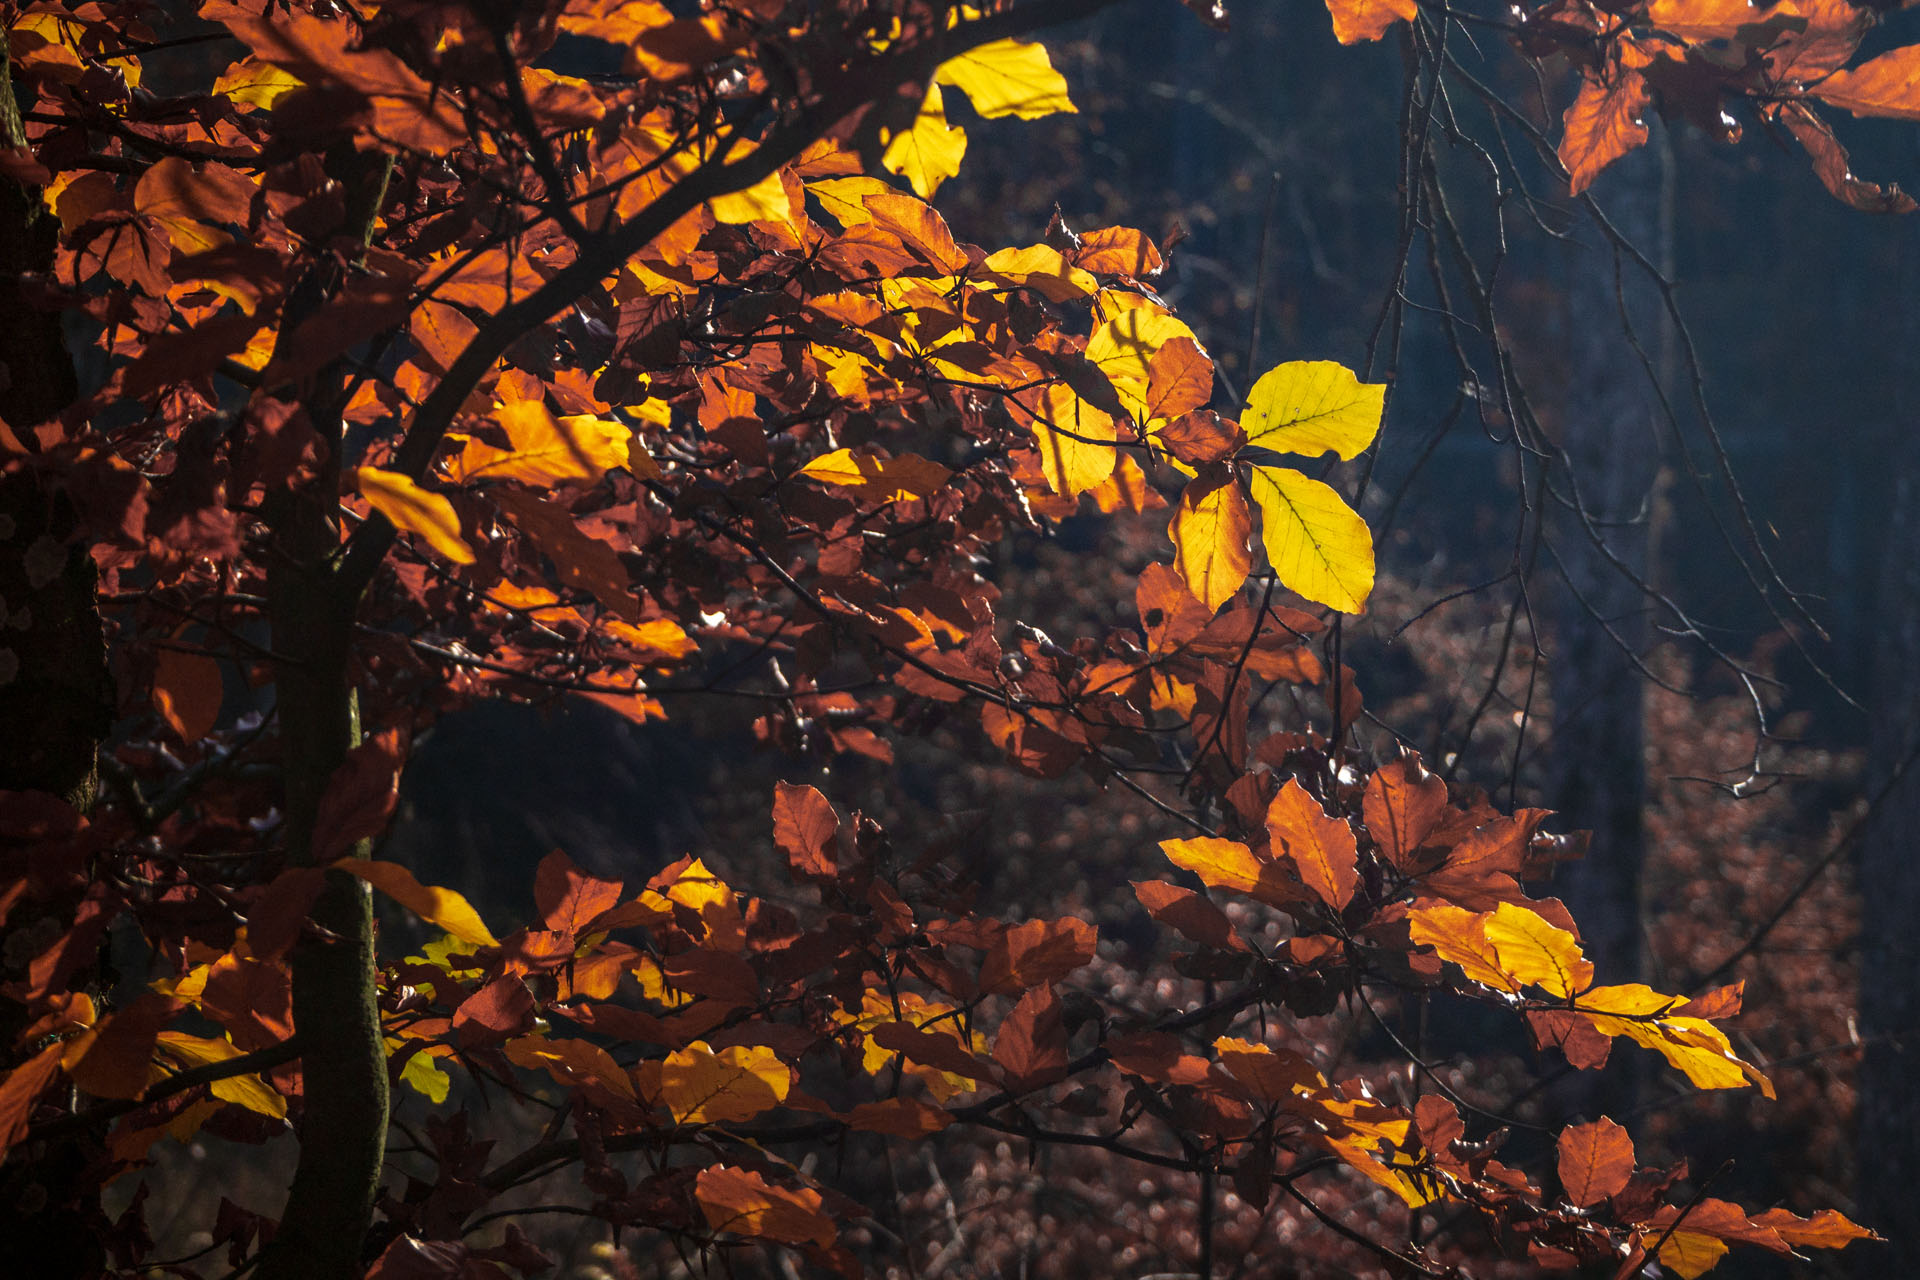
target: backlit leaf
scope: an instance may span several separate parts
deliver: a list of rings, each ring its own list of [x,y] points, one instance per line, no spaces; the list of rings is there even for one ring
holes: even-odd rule
[[[890,458],[868,453],[856,454],[851,448],[842,448],[809,461],[797,473],[824,484],[853,490],[869,502],[882,503],[928,497],[945,485],[952,475],[948,469],[915,454],[904,454]]]
[[[156,660],[153,689],[154,707],[185,742],[194,743],[210,734],[218,723],[223,698],[223,682],[218,662],[209,655],[166,648],[160,650]]]
[[[287,1111],[286,1100],[256,1074],[235,1074],[212,1082],[209,1088],[215,1097],[272,1118],[284,1118]],[[161,1031],[156,1038],[157,1047],[189,1068],[223,1063],[241,1056],[243,1051],[227,1040],[198,1037],[181,1032]]]
[[[1523,983],[1539,986],[1556,996],[1567,997],[1585,989],[1592,981],[1594,966],[1583,958],[1576,936],[1547,922],[1534,912],[1510,902],[1501,902],[1485,923],[1485,935],[1497,951],[1503,972]]]
[[[1591,73],[1584,79],[1576,99],[1565,114],[1558,155],[1569,174],[1571,192],[1576,195],[1585,190],[1608,164],[1645,143],[1649,135],[1643,116],[1651,98],[1644,74],[1630,67],[1615,68],[1611,81],[1596,80]]]
[[[1356,841],[1352,829],[1344,820],[1326,815],[1318,801],[1291,777],[1271,801],[1266,814],[1266,824],[1275,852],[1292,860],[1304,884],[1323,902],[1337,910],[1345,908],[1352,898],[1358,882]]]
[[[449,460],[446,471],[452,480],[463,483],[483,479],[508,479],[543,488],[565,482],[596,482],[611,468],[629,466],[632,431],[622,423],[589,415],[556,416],[539,400],[517,400],[497,406],[492,415],[506,433],[511,447],[503,449],[469,437],[459,453]]]
[[[1215,837],[1161,840],[1160,848],[1174,864],[1192,872],[1207,886],[1245,894],[1275,906],[1301,902],[1303,895],[1300,887],[1289,879],[1278,864],[1262,859],[1242,843]]]
[[[1153,918],[1173,928],[1187,938],[1204,946],[1241,951],[1250,950],[1239,936],[1223,911],[1207,898],[1192,891],[1161,881],[1135,881],[1132,885],[1137,898]]]
[[[1409,912],[1410,939],[1417,945],[1431,947],[1441,959],[1459,966],[1469,980],[1497,990],[1517,992],[1521,984],[1506,972],[1495,948],[1485,933],[1486,915],[1448,904],[1428,907],[1414,907]]]
[[[51,1086],[59,1071],[64,1046],[57,1042],[45,1047],[23,1064],[16,1067],[0,1081],[0,1153],[4,1153],[27,1133],[35,1106],[40,1096]]]
[[[1412,21],[1418,13],[1417,0],[1327,0],[1336,38],[1343,44],[1377,40],[1397,21]]]
[[[443,557],[457,564],[473,564],[476,559],[475,553],[460,535],[460,520],[446,496],[424,490],[405,474],[362,465],[355,473],[358,490],[373,508],[381,513],[399,530],[417,534]]]
[[[333,864],[334,868],[366,881],[420,918],[462,941],[478,946],[497,946],[498,942],[463,895],[448,889],[421,885],[410,870],[396,863],[343,857]]]
[[[1717,1237],[1681,1228],[1673,1231],[1660,1246],[1658,1256],[1661,1264],[1683,1280],[1692,1280],[1712,1269],[1729,1251],[1727,1243]],[[1648,1245],[1661,1236],[1656,1232],[1648,1240]]]
[[[1077,110],[1069,98],[1067,82],[1052,65],[1046,49],[1039,44],[1003,39],[979,46],[940,65],[935,80],[962,90],[977,113],[989,119],[1012,115],[1026,120]]]
[[[696,1041],[685,1049],[669,1055],[660,1066],[661,1098],[678,1123],[727,1123],[750,1119],[781,1104],[786,1098],[792,1081],[792,1071],[772,1048],[740,1044],[714,1051],[704,1042]]]
[[[1006,930],[984,956],[980,977],[980,989],[991,994],[1013,994],[1062,979],[1092,960],[1096,949],[1097,931],[1092,924],[1071,916],[1053,920],[1035,919]]]
[[[583,871],[563,852],[556,849],[545,856],[536,869],[534,883],[534,902],[547,928],[565,934],[579,934],[594,919],[618,905],[621,895],[621,884],[591,876]]]
[[[809,1189],[795,1190],[770,1185],[757,1172],[731,1167],[702,1168],[695,1181],[695,1196],[711,1229],[791,1244],[810,1243],[824,1248],[832,1244],[836,1234],[832,1218],[822,1211],[821,1193]]]
[[[939,84],[931,83],[928,88],[912,126],[894,136],[887,142],[882,158],[883,168],[906,178],[920,198],[931,199],[945,180],[957,174],[966,150],[967,136],[963,128],[949,125]]]
[[[1374,550],[1366,524],[1331,487],[1291,469],[1256,465],[1251,468],[1250,493],[1262,511],[1262,538],[1270,563],[1284,586],[1308,599],[1347,613],[1360,613],[1374,582]]]
[[[1176,552],[1175,566],[1195,596],[1211,610],[1216,610],[1238,592],[1251,570],[1251,513],[1242,491],[1229,472],[1223,470],[1210,479],[1196,479],[1188,485],[1174,511],[1168,530]]]
[[[1835,72],[1812,87],[1811,92],[1828,103],[1848,110],[1857,116],[1872,116],[1920,120],[1920,45],[1907,45],[1883,54],[1855,68]]]
[[[1416,755],[1385,764],[1369,779],[1363,802],[1363,814],[1368,830],[1389,862],[1405,870],[1414,854],[1432,831],[1447,807],[1448,793],[1445,782],[1424,768]]]
[[[1073,498],[1102,484],[1113,472],[1118,454],[1113,443],[1119,434],[1112,418],[1061,383],[1050,383],[1041,391],[1015,401],[1016,416],[1028,421],[1040,458],[1042,471],[1054,492]]]
[[[1566,1127],[1557,1138],[1558,1175],[1570,1202],[1578,1207],[1589,1207],[1620,1192],[1627,1186],[1635,1166],[1635,1152],[1626,1130],[1608,1118],[1603,1117],[1595,1122]]]
[[[1298,361],[1280,364],[1260,377],[1251,389],[1240,425],[1248,445],[1279,452],[1318,456],[1329,451],[1348,461],[1371,445],[1381,425],[1386,385],[1360,383],[1351,370],[1332,361]]]

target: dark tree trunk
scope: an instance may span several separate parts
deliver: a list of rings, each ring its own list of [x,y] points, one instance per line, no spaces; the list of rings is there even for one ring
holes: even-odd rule
[[[85,814],[95,801],[98,746],[112,725],[114,700],[97,600],[95,567],[64,494],[49,488],[29,469],[0,477],[0,791],[51,792]],[[0,418],[20,444],[32,445],[32,428],[65,410],[78,395],[75,373],[62,337],[59,314],[38,304],[31,282],[51,272],[57,227],[36,188],[0,175]],[[25,1149],[0,1172],[0,1239],[7,1241],[8,1268],[22,1275],[53,1277],[88,1275],[100,1266],[98,1187],[88,1175],[92,1138],[47,1150]],[[8,928],[30,938],[36,929],[68,928],[82,889],[76,884],[15,911]],[[4,44],[0,42],[0,146],[12,148],[27,143]],[[39,1046],[16,1046],[26,1009],[9,1001],[0,1014],[0,1072]],[[24,978],[24,960],[3,975],[8,982]],[[0,860],[19,856],[0,841]],[[0,444],[0,461],[15,443]]]
[[[1650,638],[1650,603],[1639,583],[1647,581],[1662,433],[1659,404],[1644,367],[1623,331],[1622,299],[1638,343],[1657,363],[1662,323],[1659,294],[1630,261],[1620,265],[1601,229],[1585,224],[1569,253],[1565,291],[1566,382],[1557,420],[1565,464],[1553,466],[1550,483],[1564,505],[1550,500],[1548,518],[1553,555],[1544,557],[1548,671],[1554,714],[1546,799],[1566,828],[1592,831],[1587,858],[1561,868],[1554,887],[1578,922],[1602,983],[1635,982],[1644,972],[1641,890],[1645,799],[1643,678],[1635,664]],[[1654,143],[1611,167],[1595,191],[1615,229],[1657,262],[1661,260],[1663,177],[1658,137]],[[1630,1100],[1631,1081],[1617,1070],[1602,1088],[1579,1101],[1574,1110],[1613,1109]]]

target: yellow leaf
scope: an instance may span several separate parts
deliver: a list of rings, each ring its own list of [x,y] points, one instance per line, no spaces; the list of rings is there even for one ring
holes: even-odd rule
[[[792,1080],[792,1071],[771,1047],[736,1045],[714,1052],[705,1042],[697,1041],[668,1057],[661,1065],[661,1101],[666,1104],[678,1123],[721,1123],[747,1120],[779,1105],[786,1099]]]
[[[363,465],[355,471],[358,490],[374,509],[386,517],[399,530],[418,534],[437,552],[455,564],[472,564],[476,558],[471,548],[459,535],[460,522],[449,501],[445,496],[422,489],[407,475]]]
[[[1683,1280],[1692,1280],[1712,1269],[1729,1251],[1728,1245],[1716,1236],[1680,1229],[1672,1232],[1660,1247],[1658,1257],[1663,1267],[1671,1270]],[[1660,1233],[1654,1232],[1650,1239],[1658,1239]]]
[[[1052,65],[1044,46],[1005,39],[982,45],[939,66],[935,81],[961,89],[980,116],[994,118],[1012,115],[1026,120],[1057,113],[1073,113],[1078,110],[1070,100],[1066,81]]]
[[[1536,985],[1559,997],[1569,997],[1586,988],[1592,981],[1594,966],[1583,958],[1575,935],[1556,927],[1530,910],[1510,902],[1501,902],[1484,925],[1485,936],[1495,946],[1502,969],[1521,982]]]
[[[270,109],[284,96],[303,86],[303,81],[284,69],[259,62],[250,57],[233,64],[216,82],[212,92],[216,96],[222,96],[235,103]]]
[[[1090,272],[1069,265],[1059,251],[1046,244],[1019,248],[1004,248],[988,256],[984,264],[987,270],[1016,285],[1023,285],[1040,293],[1050,301],[1060,303],[1075,301],[1096,294],[1098,282]]]
[[[1415,945],[1431,947],[1441,959],[1459,966],[1469,980],[1494,989],[1517,993],[1521,984],[1506,972],[1497,950],[1485,933],[1488,916],[1449,904],[1430,907],[1414,907],[1409,912],[1410,936]]]
[[[855,490],[862,498],[878,503],[928,497],[944,486],[952,474],[948,469],[917,455],[905,454],[892,458],[883,458],[868,454],[855,454],[852,449],[843,448],[809,461],[798,473],[821,483]]]
[[[967,147],[967,136],[963,128],[948,125],[939,84],[931,83],[910,129],[894,134],[887,142],[881,162],[884,169],[905,177],[918,195],[930,200],[945,180],[957,174]],[[842,218],[842,226],[850,225]]]
[[[1087,359],[1099,367],[1118,392],[1123,404],[1139,423],[1151,417],[1151,407],[1146,398],[1150,383],[1150,367],[1153,357],[1168,341],[1183,337],[1199,343],[1190,327],[1160,308],[1135,295],[1104,291],[1098,296],[1099,312],[1104,318],[1091,333],[1085,354]]]
[[[1362,384],[1348,368],[1332,361],[1294,361],[1276,366],[1256,381],[1249,394],[1246,412],[1240,422],[1247,444],[1271,450],[1315,456],[1331,451],[1349,461],[1371,444],[1379,430],[1384,407],[1385,384]]]
[[[1417,15],[1417,0],[1326,0],[1333,22],[1334,33],[1341,44],[1378,40],[1395,21],[1403,20],[1411,22]]]
[[[285,1100],[257,1075],[241,1074],[214,1081],[210,1086],[212,1094],[217,1098],[273,1118],[284,1118],[287,1109]],[[192,1068],[220,1063],[242,1056],[242,1051],[225,1039],[208,1039],[172,1031],[161,1031],[156,1039],[156,1045]]]
[[[632,431],[622,423],[587,414],[556,417],[539,400],[517,400],[496,406],[492,416],[506,433],[511,447],[502,449],[470,437],[448,464],[448,476],[460,484],[479,479],[509,479],[544,488],[564,482],[596,483],[609,468],[631,466]]]
[[[1176,549],[1175,566],[1194,595],[1214,613],[1237,593],[1251,570],[1251,512],[1241,491],[1229,473],[1212,484],[1197,479],[1187,486],[1169,524],[1169,535]]]
[[[1282,584],[1305,598],[1348,613],[1360,613],[1374,582],[1374,551],[1366,524],[1332,488],[1291,469],[1256,465],[1251,468],[1250,493],[1262,512],[1262,539],[1272,566]]]
[[[348,873],[370,884],[422,919],[460,940],[478,946],[497,946],[497,941],[474,909],[462,895],[449,889],[421,885],[410,870],[396,863],[346,857],[332,864],[334,869]]]
[[[1053,491],[1071,498],[1098,486],[1112,474],[1118,457],[1113,443],[1119,435],[1111,416],[1082,399],[1065,384],[1051,383],[1039,395],[1039,405],[1034,409],[1016,398],[1012,403],[1018,417],[1028,418],[1045,477]]]
[[[807,184],[807,191],[819,201],[825,211],[846,229],[873,222],[876,217],[864,202],[867,195],[892,193],[896,189],[880,179],[867,176],[852,176],[817,180]]]
[[[1278,864],[1260,858],[1244,844],[1216,837],[1162,840],[1159,846],[1172,863],[1194,873],[1207,886],[1245,894],[1275,906],[1301,902],[1303,895],[1301,889],[1289,880]]]
[[[449,1095],[451,1083],[451,1076],[438,1065],[431,1054],[422,1049],[409,1057],[400,1075],[400,1081],[437,1105],[444,1103]]]

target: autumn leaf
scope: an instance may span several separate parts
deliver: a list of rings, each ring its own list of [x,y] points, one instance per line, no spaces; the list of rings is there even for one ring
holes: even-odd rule
[[[1578,196],[1608,164],[1645,143],[1649,135],[1643,117],[1651,99],[1645,76],[1633,66],[1619,66],[1608,81],[1589,73],[1583,80],[1578,95],[1565,114],[1558,156],[1569,175],[1571,193]]]
[[[1272,800],[1266,812],[1266,826],[1275,851],[1293,862],[1303,882],[1320,900],[1336,910],[1344,909],[1353,897],[1358,881],[1356,840],[1351,828],[1344,820],[1326,815],[1319,803],[1294,778],[1289,778]]]
[[[895,134],[887,141],[881,163],[886,170],[906,178],[916,193],[922,198],[932,199],[943,182],[958,173],[968,143],[964,128],[948,124],[939,83],[930,83],[911,128]]]
[[[1522,984],[1507,973],[1495,947],[1485,934],[1487,916],[1449,904],[1412,908],[1408,914],[1411,939],[1417,945],[1432,948],[1441,959],[1459,966],[1469,980],[1497,990],[1517,992]]]
[[[633,433],[625,424],[587,414],[557,417],[539,400],[517,400],[497,406],[491,415],[508,437],[511,447],[502,449],[470,436],[447,464],[447,475],[457,483],[491,479],[509,479],[542,488],[569,482],[595,483],[611,468],[629,466]]]
[[[660,1064],[660,1098],[680,1124],[737,1122],[750,1119],[783,1103],[792,1082],[792,1071],[771,1048],[751,1045],[732,1045],[715,1052],[706,1042],[698,1041],[671,1055]]]
[[[776,784],[773,811],[775,843],[786,853],[796,873],[812,877],[834,878],[839,872],[835,847],[840,825],[832,806],[818,790],[810,786],[795,786],[780,781]]]
[[[1212,902],[1200,894],[1162,881],[1132,881],[1136,897],[1153,918],[1173,928],[1187,938],[1204,946],[1247,952],[1249,947],[1238,935],[1226,915]]]
[[[475,946],[498,946],[497,941],[465,898],[454,890],[421,885],[410,870],[396,863],[348,857],[333,863],[333,869],[345,872],[367,882],[425,921],[461,940]]]
[[[1361,384],[1351,370],[1332,361],[1298,361],[1280,364],[1260,377],[1251,388],[1240,424],[1247,445],[1272,451],[1317,456],[1330,451],[1349,461],[1366,449],[1378,434],[1384,410],[1385,384]]]
[[[989,119],[1011,116],[1028,119],[1078,111],[1069,98],[1067,82],[1052,65],[1046,49],[1038,44],[1005,39],[981,45],[944,63],[936,70],[936,82],[959,88],[979,115]]]
[[[616,907],[621,897],[620,883],[596,878],[585,873],[561,850],[553,850],[542,859],[535,871],[534,888],[535,906],[548,929],[570,935],[580,934],[598,917]]]
[[[1041,1088],[1065,1077],[1067,1068],[1067,1039],[1060,1002],[1051,984],[1043,984],[1028,991],[1002,1021],[994,1042],[993,1058],[1005,1073],[1009,1088],[1021,1092]]]
[[[1275,907],[1301,902],[1303,896],[1301,888],[1286,876],[1277,863],[1261,859],[1243,843],[1215,837],[1164,839],[1159,846],[1174,865],[1192,872],[1206,885],[1248,895]]]
[[[154,707],[185,743],[195,743],[208,736],[218,723],[223,697],[223,680],[218,663],[210,656],[169,647],[160,650],[156,662],[153,687]]]
[[[274,1119],[283,1119],[287,1111],[286,1100],[256,1074],[236,1074],[213,1081],[209,1087],[214,1097]],[[243,1051],[227,1040],[200,1037],[181,1032],[163,1031],[156,1036],[156,1048],[180,1062],[187,1068],[216,1065],[241,1057]]]
[[[1146,423],[1153,412],[1149,399],[1153,361],[1164,346],[1180,338],[1199,345],[1193,329],[1160,307],[1137,297],[1108,290],[1098,296],[1102,317],[1089,338],[1085,357],[1103,372],[1119,396],[1122,404],[1138,423]]]
[[[822,1197],[816,1190],[791,1190],[770,1185],[757,1172],[729,1167],[702,1168],[695,1180],[695,1196],[711,1229],[792,1244],[814,1244],[824,1248],[832,1244],[836,1234],[833,1220],[822,1211]]]
[[[1555,926],[1532,911],[1510,902],[1503,902],[1485,919],[1484,934],[1497,952],[1502,971],[1520,983],[1536,985],[1559,997],[1569,997],[1586,989],[1593,979],[1593,965],[1584,959],[1575,936]]]
[[[1102,484],[1112,473],[1116,464],[1118,432],[1111,416],[1086,401],[1063,383],[1051,383],[1039,393],[1037,408],[1018,400],[1013,403],[1016,418],[1028,421],[1045,477],[1052,491],[1073,498]]]
[[[1811,87],[1811,92],[1828,103],[1848,110],[1857,116],[1920,120],[1920,45],[1907,45],[1890,51],[1853,68],[1835,72]]]
[[[1595,1122],[1566,1127],[1557,1138],[1558,1174],[1570,1202],[1577,1207],[1586,1208],[1617,1194],[1627,1186],[1635,1166],[1635,1152],[1626,1130],[1608,1118],[1603,1117]]]
[[[1444,781],[1424,768],[1417,756],[1410,756],[1379,767],[1368,781],[1363,800],[1363,816],[1368,830],[1389,862],[1403,870],[1408,869],[1413,856],[1434,829],[1447,807],[1448,790]]]
[[[948,469],[917,455],[905,454],[890,458],[871,453],[856,454],[851,448],[842,448],[812,460],[799,469],[798,474],[823,484],[851,490],[867,501],[881,503],[925,498],[936,492],[948,482],[952,474]]]
[[[477,556],[460,535],[460,521],[447,497],[421,488],[405,474],[363,465],[354,471],[358,490],[371,506],[401,531],[418,534],[440,555],[457,564],[474,564]]]
[[[1196,478],[1185,489],[1168,528],[1176,551],[1175,565],[1193,593],[1211,611],[1216,611],[1239,591],[1250,571],[1252,519],[1245,497],[1230,472],[1222,468],[1210,478]]]
[[[980,977],[980,989],[987,994],[1011,994],[1061,980],[1093,959],[1098,933],[1093,925],[1072,916],[1053,920],[1035,919],[1006,930],[988,951],[983,962]]]
[[[1337,40],[1343,44],[1377,40],[1397,21],[1414,21],[1418,11],[1417,0],[1326,0]]]
[[[1288,468],[1255,465],[1251,468],[1250,493],[1262,513],[1262,539],[1271,565],[1283,584],[1301,596],[1345,613],[1360,613],[1374,581],[1374,550],[1366,524],[1331,487]]]
[[[23,1138],[29,1129],[34,1107],[40,1097],[52,1084],[60,1068],[63,1046],[57,1042],[45,1047],[24,1063],[10,1071],[0,1082],[0,1153],[4,1153]]]

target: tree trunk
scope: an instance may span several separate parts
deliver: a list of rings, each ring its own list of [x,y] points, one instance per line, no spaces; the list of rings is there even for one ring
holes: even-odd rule
[[[92,808],[97,787],[97,750],[112,724],[114,701],[96,595],[97,572],[64,494],[48,488],[30,470],[0,477],[0,727],[0,791],[43,791],[58,796],[84,814]],[[0,444],[0,461],[18,443],[32,448],[32,428],[65,410],[78,395],[75,372],[63,340],[59,314],[38,305],[29,282],[51,271],[58,227],[36,188],[0,175],[0,411],[15,440]],[[97,1142],[89,1137],[47,1150],[24,1150],[0,1172],[0,1239],[7,1241],[8,1266],[23,1275],[52,1277],[90,1275],[102,1265],[98,1187],[88,1170]],[[66,892],[17,907],[9,928],[27,937],[42,925],[70,928],[78,894]],[[13,89],[7,47],[0,41],[0,147],[24,147],[27,141]],[[16,1064],[26,1007],[9,1002],[0,1016],[0,1072]],[[24,962],[3,975],[8,982],[25,978]],[[0,856],[10,861],[16,853],[0,847]]]
[[[1548,529],[1561,579],[1542,592],[1546,600],[1548,660],[1554,716],[1546,798],[1567,828],[1592,831],[1587,858],[1561,868],[1554,887],[1578,922],[1601,983],[1636,982],[1644,972],[1641,891],[1645,782],[1642,678],[1632,659],[1648,649],[1650,602],[1634,579],[1647,580],[1661,434],[1657,398],[1622,329],[1622,297],[1641,348],[1657,352],[1663,317],[1657,292],[1630,262],[1617,269],[1611,245],[1600,230],[1586,224],[1570,252],[1565,292],[1567,381],[1559,430],[1565,465],[1553,467],[1551,482],[1558,495],[1583,507],[1585,515],[1551,504]],[[1662,138],[1611,167],[1597,190],[1610,219],[1621,235],[1659,262],[1663,221]],[[1617,1073],[1575,1110],[1614,1109],[1631,1101],[1631,1081]]]

